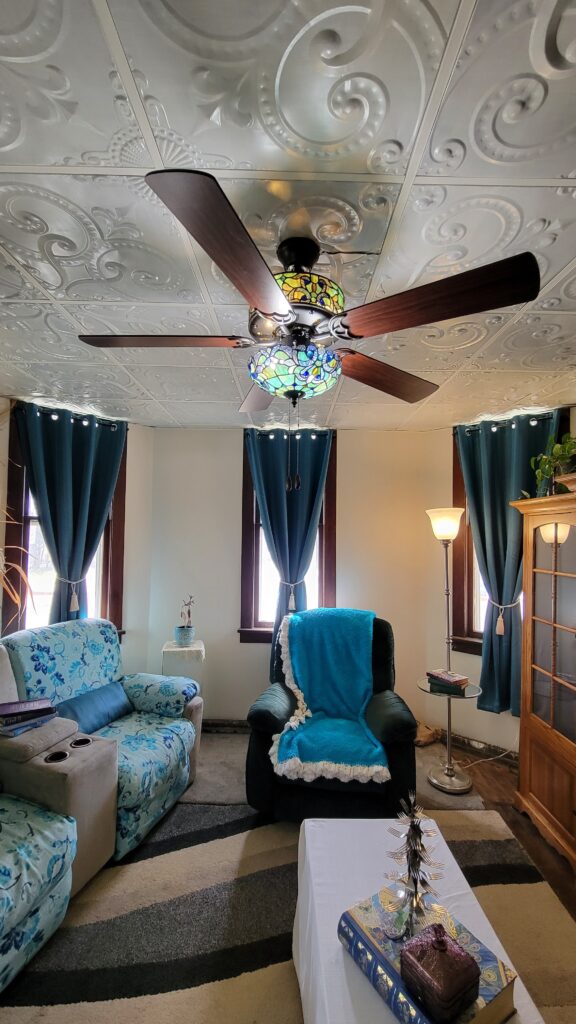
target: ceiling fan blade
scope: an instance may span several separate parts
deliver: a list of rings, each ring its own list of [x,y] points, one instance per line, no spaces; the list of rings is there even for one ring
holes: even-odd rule
[[[342,362],[342,373],[348,377],[410,403],[417,402],[430,395],[438,389],[438,385],[399,369],[359,352],[339,349]]]
[[[245,339],[239,336],[198,336],[176,335],[79,335],[79,340],[94,347],[107,348],[203,348],[211,348],[215,347],[234,348],[248,347],[253,344],[249,339]]]
[[[239,409],[240,412],[247,413],[254,413],[264,411],[269,407],[275,397],[255,383],[251,388]]]
[[[249,303],[265,315],[277,314],[283,316],[290,313],[291,307],[249,234],[215,178],[204,172],[193,170],[158,170],[146,174],[146,182],[182,224]]]
[[[527,252],[425,285],[348,310],[343,314],[342,321],[354,337],[373,337],[381,334],[480,312],[535,299],[539,292],[540,278],[537,260],[532,254]]]

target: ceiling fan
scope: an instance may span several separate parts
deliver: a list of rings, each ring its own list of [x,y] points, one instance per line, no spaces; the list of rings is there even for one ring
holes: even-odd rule
[[[524,253],[348,310],[344,308],[344,293],[334,281],[312,271],[321,251],[313,238],[286,238],[276,250],[285,271],[274,276],[214,176],[198,170],[157,170],[146,175],[147,183],[249,303],[248,337],[235,336],[143,335],[80,335],[80,340],[96,347],[201,347],[245,348],[253,351],[248,366],[254,384],[240,410],[244,412],[264,411],[277,394],[289,398],[294,406],[301,399],[321,394],[333,386],[341,374],[408,402],[418,402],[437,390],[438,385],[347,347],[350,342],[412,327],[532,300],[538,296],[540,280],[538,264],[532,253]]]

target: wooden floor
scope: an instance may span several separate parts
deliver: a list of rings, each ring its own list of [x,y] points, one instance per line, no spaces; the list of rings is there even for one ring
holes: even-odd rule
[[[472,764],[477,759],[471,757],[468,751],[458,750],[456,756],[462,767],[467,770],[473,779],[475,789],[482,798],[487,809],[493,809],[499,812],[513,833],[532,859],[547,882],[554,890],[565,907],[576,920],[576,877],[568,861],[546,842],[534,826],[528,816],[518,811],[513,805],[514,795],[517,785],[517,773],[515,769],[500,761],[482,761]]]

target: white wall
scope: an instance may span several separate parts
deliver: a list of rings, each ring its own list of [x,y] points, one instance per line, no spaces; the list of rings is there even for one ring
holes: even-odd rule
[[[151,555],[154,541],[152,515],[155,429],[136,425],[130,425],[127,442],[125,532],[123,600],[123,627],[126,631],[122,645],[122,659],[125,672],[141,671],[147,669],[150,611],[150,598],[152,589],[151,566]]]
[[[128,443],[127,512],[125,576],[125,626],[124,659],[128,670],[160,671],[162,645],[178,623],[181,598],[191,591],[196,597],[194,618],[198,636],[206,643],[207,657],[202,676],[207,718],[243,719],[250,704],[267,683],[269,646],[239,643],[242,461],[242,430],[151,429],[130,427]],[[444,612],[442,548],[433,537],[425,509],[452,504],[452,443],[450,430],[421,433],[351,430],[338,433],[337,556],[337,598],[339,606],[368,607],[392,622],[396,643],[397,687],[417,716],[430,724],[445,724],[445,700],[421,694],[415,683],[428,668],[444,663]],[[455,709],[454,730],[466,736],[514,748],[518,720],[478,711],[472,701]],[[478,657],[454,654],[453,665],[477,680],[481,663]]]
[[[207,656],[201,675],[206,718],[244,719],[249,706],[267,684],[269,652],[268,645],[239,643],[242,462],[243,430],[153,429],[153,464],[151,496],[138,485],[138,472],[143,473],[148,486],[151,472],[140,457],[126,488],[138,491],[136,515],[150,517],[146,525],[147,543],[134,543],[125,560],[125,580],[129,579],[134,565],[139,565],[140,581],[125,596],[127,636],[125,645],[133,652],[135,645],[130,634],[130,620],[135,624],[139,640],[146,632],[143,565],[148,555],[150,572],[147,662],[149,671],[160,671],[162,643],[172,638],[173,627],[179,624],[181,602],[188,593],[195,594],[194,619],[197,637],[205,641]],[[130,472],[133,429],[129,431],[127,468]],[[137,626],[129,604],[136,599],[140,619]],[[130,513],[127,508],[127,538],[130,533]],[[139,669],[145,668],[140,651]]]
[[[428,668],[445,665],[445,620],[443,550],[433,536],[425,509],[452,505],[452,430],[426,432],[340,431],[338,435],[338,507],[337,540],[338,604],[370,607],[393,624],[396,646],[397,689],[419,719],[433,725],[446,725],[446,702],[442,697],[425,695],[415,685]],[[480,711],[472,701],[454,706],[453,730],[461,735],[517,750],[518,721],[509,714],[496,715]],[[453,653],[452,666],[477,681],[480,673],[480,657]]]

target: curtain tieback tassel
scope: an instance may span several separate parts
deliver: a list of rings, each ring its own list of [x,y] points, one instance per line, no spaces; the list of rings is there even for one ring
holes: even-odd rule
[[[303,578],[302,580],[294,581],[294,583],[282,580],[281,583],[286,586],[290,588],[290,591],[288,603],[288,612],[296,612],[295,591],[295,587],[300,584],[304,582]]]
[[[86,577],[76,580],[71,580],[61,577],[57,577],[58,581],[71,585],[71,595],[69,609],[71,613],[79,612],[80,608],[78,594],[76,589],[79,584],[84,581]]]
[[[505,627],[503,614],[504,610],[514,607],[520,604],[521,599],[520,596],[517,600],[509,604],[500,604],[488,597],[488,601],[497,608],[499,613],[496,622],[495,631],[496,635],[501,636],[505,635]]]

